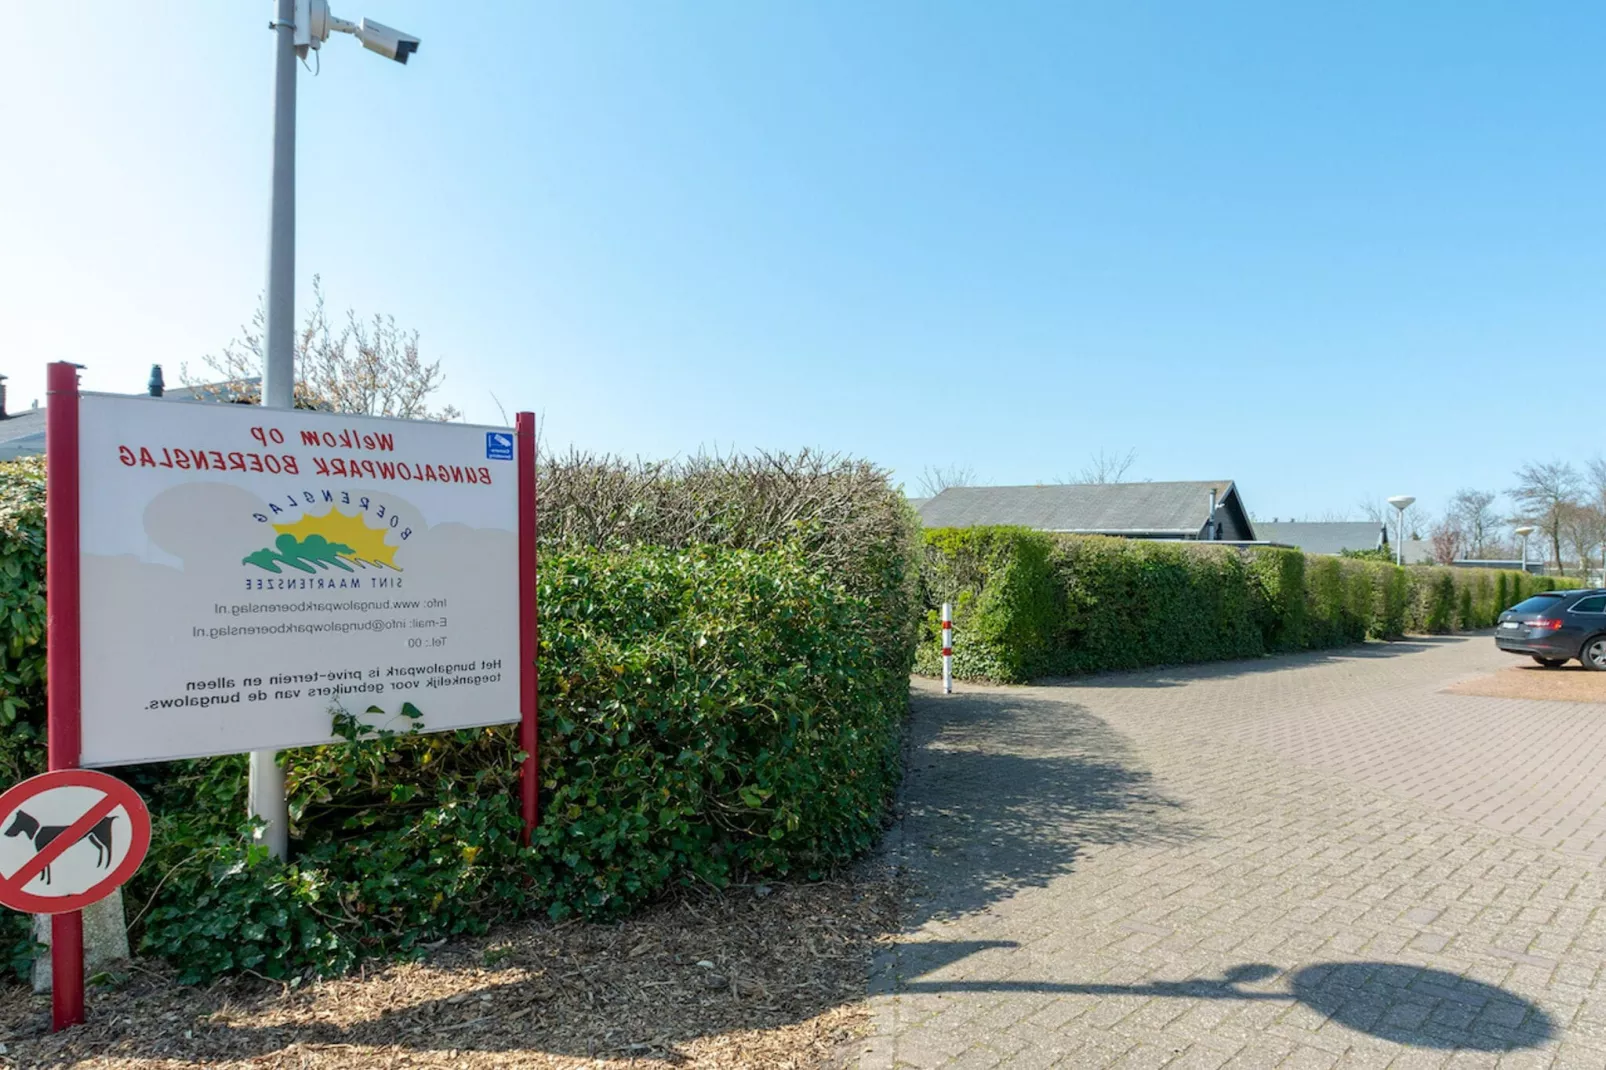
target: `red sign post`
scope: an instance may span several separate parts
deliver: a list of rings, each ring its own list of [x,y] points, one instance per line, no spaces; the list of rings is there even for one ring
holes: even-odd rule
[[[79,398],[77,366],[59,361],[48,366],[46,427],[47,483],[47,719],[48,767],[51,771],[75,769],[79,763],[81,746],[80,725],[81,706],[79,541]],[[74,911],[51,916],[52,993],[53,1028],[59,1030],[84,1021],[83,930],[81,913]]]
[[[538,752],[538,641],[537,577],[538,563],[537,538],[537,442],[534,413],[522,412],[516,415],[516,459],[518,480],[520,631],[520,745],[526,756],[521,775],[521,810],[524,823],[523,841],[527,846],[538,820],[539,765]]]

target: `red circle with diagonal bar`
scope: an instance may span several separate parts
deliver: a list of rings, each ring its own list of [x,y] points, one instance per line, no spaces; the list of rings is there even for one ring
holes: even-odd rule
[[[76,769],[46,772],[15,785],[0,796],[0,836],[34,844],[45,841],[29,858],[6,874],[0,866],[0,904],[27,913],[56,914],[79,910],[109,895],[138,869],[149,847],[151,829],[148,811],[139,795],[125,783],[109,775],[92,770]],[[108,873],[83,890],[60,895],[35,893],[24,889],[72,847],[85,840],[93,841],[99,858],[101,843],[95,835],[120,808],[130,825],[128,850],[114,866],[115,851],[109,841],[105,846]],[[90,789],[74,796],[74,815],[63,824],[44,826],[24,813],[26,821],[17,820],[27,803],[64,788]]]

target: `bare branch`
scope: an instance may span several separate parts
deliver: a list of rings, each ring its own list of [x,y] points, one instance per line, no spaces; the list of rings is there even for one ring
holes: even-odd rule
[[[950,465],[944,468],[927,466],[919,478],[919,483],[923,497],[935,497],[948,487],[966,487],[974,485],[976,479],[974,469],[967,465]]]
[[[1136,451],[1133,447],[1124,454],[1107,454],[1101,449],[1080,472],[1077,482],[1088,484],[1113,484],[1125,482],[1125,476],[1135,463]]]
[[[400,329],[393,316],[377,314],[363,321],[348,309],[345,323],[338,331],[330,328],[320,276],[313,277],[313,302],[295,339],[296,406],[418,420],[453,420],[462,414],[450,405],[434,411],[428,403],[444,382],[440,361],[425,362],[419,352],[419,332]],[[221,381],[238,400],[259,401],[260,389],[247,383],[262,375],[265,314],[260,298],[253,320],[218,353],[205,355],[201,362],[212,379]],[[187,364],[180,368],[187,385],[198,386]]]

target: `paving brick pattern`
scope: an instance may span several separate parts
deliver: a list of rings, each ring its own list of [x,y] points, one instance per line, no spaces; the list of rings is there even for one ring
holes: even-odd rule
[[[1443,686],[1510,664],[1477,636],[1005,690],[962,685],[953,697],[918,682],[904,816],[887,849],[911,879],[904,933],[878,964],[871,995],[877,1029],[860,1054],[861,1068],[1051,1067],[1192,1070],[1329,1068],[1606,1067],[1606,870],[1606,706],[1443,694]]]

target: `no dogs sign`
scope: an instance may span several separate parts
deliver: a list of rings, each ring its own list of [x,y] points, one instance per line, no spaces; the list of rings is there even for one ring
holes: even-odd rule
[[[17,784],[0,796],[0,905],[35,914],[56,914],[78,910],[106,897],[137,870],[150,843],[150,818],[140,795],[120,780],[96,771],[73,769],[45,773]]]

